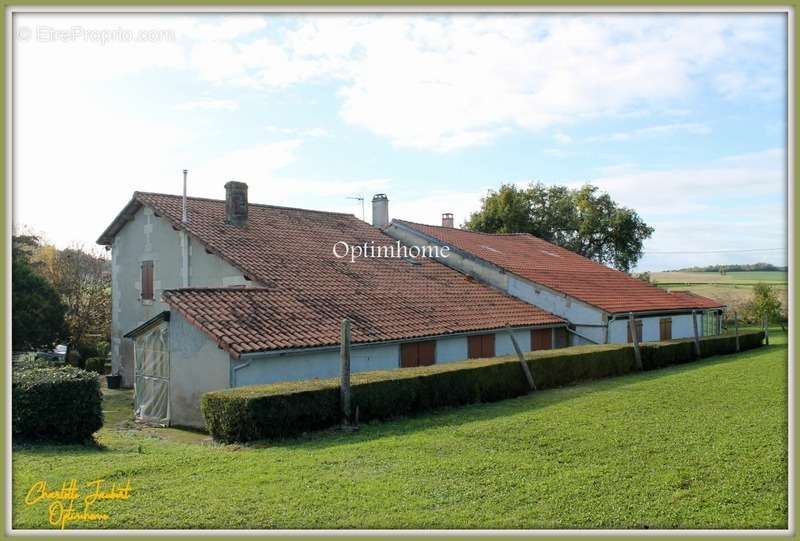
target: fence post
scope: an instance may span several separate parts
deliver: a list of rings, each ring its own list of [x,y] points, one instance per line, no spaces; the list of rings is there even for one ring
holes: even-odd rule
[[[769,331],[768,324],[769,320],[768,318],[768,314],[765,313],[763,327],[764,327],[765,345],[769,345]]]
[[[351,400],[350,377],[350,340],[351,336],[350,327],[350,321],[344,318],[341,323],[340,352],[340,392],[342,413],[343,425],[349,427],[351,419]]]
[[[536,390],[536,388],[533,376],[515,337],[508,323],[505,328],[509,335],[521,366],[527,380],[532,390]]]
[[[696,316],[696,311],[692,309],[691,317],[692,315],[693,328],[694,338],[695,352],[698,359],[701,357],[701,351],[699,342],[698,327]]]
[[[638,370],[642,372],[643,367],[640,348],[639,345],[639,339],[636,327],[632,311],[631,313],[630,311],[628,319],[629,332],[630,332],[633,345],[636,364]]]
[[[738,321],[738,315],[736,311],[734,311],[734,319],[735,335],[736,351],[739,352],[740,350],[739,334]]]

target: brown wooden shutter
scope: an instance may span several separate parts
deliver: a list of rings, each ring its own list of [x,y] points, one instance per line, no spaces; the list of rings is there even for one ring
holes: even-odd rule
[[[634,320],[634,324],[636,329],[637,337],[639,342],[643,342],[642,336],[643,322],[640,320]],[[630,330],[630,325],[627,328],[627,337],[628,343],[633,343],[632,336]]]
[[[531,330],[531,337],[532,351],[544,350],[552,348],[552,329],[535,329]]]
[[[153,300],[154,296],[153,287],[153,261],[143,261],[141,268],[141,296],[142,300]]]
[[[421,341],[401,344],[401,355],[400,364],[401,368],[423,366],[427,366],[435,364],[435,341]]]
[[[482,357],[495,357],[495,334],[486,334],[482,336],[482,344],[481,348],[482,352]]]
[[[418,362],[419,366],[427,366],[435,364],[435,341],[424,341],[418,343]]]
[[[405,343],[401,344],[401,360],[400,364],[401,368],[412,367],[418,366],[419,348],[417,341],[412,343]]]
[[[468,358],[473,359],[482,357],[482,340],[480,335],[473,335],[468,337]]]
[[[559,348],[568,347],[568,340],[567,329],[562,327],[563,328],[555,328],[554,330],[555,338],[554,347]]]
[[[660,321],[660,340],[663,341],[672,339],[672,318],[661,318]]]

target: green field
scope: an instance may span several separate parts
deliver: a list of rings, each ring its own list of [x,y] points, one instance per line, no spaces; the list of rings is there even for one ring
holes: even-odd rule
[[[735,285],[751,286],[761,282],[779,286],[786,286],[788,282],[788,274],[784,271],[753,271],[751,272],[730,272],[723,275],[717,272],[659,272],[651,273],[651,280],[662,286],[670,285],[693,284],[711,284],[737,286]]]
[[[743,314],[745,304],[751,299],[753,286],[758,283],[765,283],[775,288],[782,305],[785,315],[788,305],[788,276],[786,272],[780,271],[754,271],[752,272],[730,272],[724,275],[713,272],[665,272],[651,273],[651,281],[660,287],[670,290],[686,290],[718,301],[727,306],[730,312],[736,311]]]
[[[99,502],[91,509],[109,514],[107,521],[74,524],[70,527],[159,528],[787,528],[787,351],[784,335],[774,335],[772,345],[736,355],[717,357],[675,367],[535,393],[516,399],[437,412],[422,417],[365,425],[356,433],[328,432],[252,446],[222,446],[211,443],[205,435],[177,430],[142,429],[130,421],[130,392],[118,391],[106,395],[107,424],[98,435],[99,447],[13,446],[13,524],[15,528],[47,528],[47,503],[24,504],[27,491],[40,479],[54,489],[73,477],[81,483],[100,478],[132,485],[131,499]]]

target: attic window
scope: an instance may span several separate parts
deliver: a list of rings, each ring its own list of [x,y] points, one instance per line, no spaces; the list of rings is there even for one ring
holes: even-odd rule
[[[481,247],[490,251],[497,253],[502,253],[502,252],[496,249],[486,245],[481,245]]]
[[[554,257],[558,257],[560,258],[561,256],[557,254],[545,250],[541,250],[542,253],[549,256]]]

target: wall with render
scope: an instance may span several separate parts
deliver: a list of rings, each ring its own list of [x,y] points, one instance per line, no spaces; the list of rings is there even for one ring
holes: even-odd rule
[[[167,308],[165,303],[160,302],[162,290],[183,287],[182,234],[174,229],[169,222],[158,216],[148,207],[142,207],[114,238],[112,249],[112,370],[122,375],[122,384],[126,387],[133,386],[133,342],[122,336]],[[189,284],[193,286],[209,287],[214,286],[220,287],[248,283],[241,272],[217,256],[207,253],[200,242],[189,237]],[[153,261],[154,301],[141,301],[141,265],[142,261]]]

